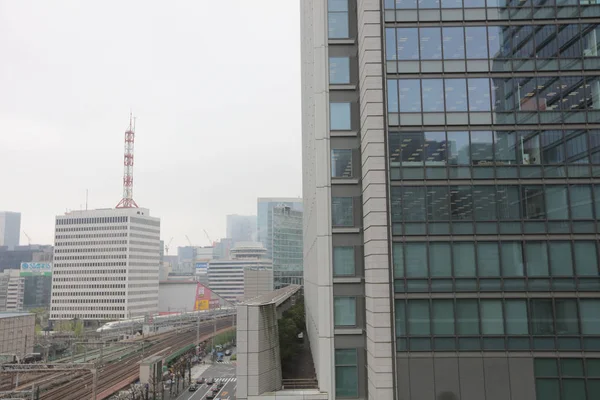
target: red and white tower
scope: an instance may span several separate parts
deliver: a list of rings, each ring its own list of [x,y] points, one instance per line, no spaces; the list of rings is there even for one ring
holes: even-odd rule
[[[117,205],[116,208],[138,208],[138,206],[133,199],[133,175],[134,153],[135,127],[132,116],[130,113],[130,123],[129,128],[125,133],[124,162],[123,191],[123,197]]]

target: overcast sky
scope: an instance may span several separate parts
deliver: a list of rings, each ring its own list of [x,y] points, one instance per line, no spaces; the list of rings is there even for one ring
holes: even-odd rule
[[[187,244],[186,233],[195,245],[208,245],[203,229],[207,229],[213,240],[225,236],[226,214],[256,214],[256,197],[301,196],[300,69],[299,0],[235,0],[219,1],[197,0],[89,0],[0,0],[0,210],[22,212],[22,226],[34,243],[53,244],[54,216],[85,206],[85,190],[89,189],[89,208],[115,207],[122,195],[123,139],[131,108],[137,117],[134,176],[134,201],[162,219],[161,236],[167,241],[174,236],[172,247]],[[28,244],[22,233],[21,244]]]

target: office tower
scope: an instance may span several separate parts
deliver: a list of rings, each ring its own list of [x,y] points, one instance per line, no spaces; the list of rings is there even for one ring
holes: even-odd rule
[[[354,397],[376,399],[600,399],[600,384],[597,371],[600,348],[598,237],[600,140],[598,30],[599,5],[589,2],[526,2],[406,0],[308,0],[302,2],[304,260],[307,327],[319,385],[331,398]]]
[[[50,319],[56,320],[77,318],[83,320],[109,320],[141,316],[157,312],[160,254],[160,218],[151,217],[148,209],[140,208],[122,208],[118,209],[102,209],[86,211],[74,211],[56,217],[56,223]]]
[[[248,268],[272,270],[272,261],[265,258],[266,250],[261,243],[255,242],[238,242],[231,250],[231,259],[227,260],[214,259],[209,262],[208,269],[208,285],[210,289],[226,300],[232,302],[243,301],[245,284],[244,279],[244,271]],[[255,286],[257,282],[251,282]]]
[[[263,245],[267,250],[266,258],[272,259],[273,257],[270,237],[272,233],[270,229],[272,225],[272,211],[275,206],[287,206],[294,210],[301,211],[303,210],[303,203],[301,198],[257,198],[257,241],[263,243]]]
[[[303,281],[303,271],[302,212],[291,208],[290,206],[274,206],[269,217],[270,225],[268,239],[271,249],[273,265],[273,276],[274,288],[277,289],[292,284],[302,285]]]
[[[20,241],[20,236],[21,214],[17,212],[12,212],[2,211],[0,214],[0,246],[6,246],[10,248],[14,247],[19,245]]]
[[[255,215],[239,215],[235,214],[226,216],[227,225],[226,230],[226,237],[232,239],[233,243],[240,242],[248,242],[256,240],[257,218]]]

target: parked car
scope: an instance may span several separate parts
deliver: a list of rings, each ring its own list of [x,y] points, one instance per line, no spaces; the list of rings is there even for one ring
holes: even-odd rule
[[[191,384],[193,385],[190,385],[189,390],[191,392],[195,392],[198,388],[195,384]]]

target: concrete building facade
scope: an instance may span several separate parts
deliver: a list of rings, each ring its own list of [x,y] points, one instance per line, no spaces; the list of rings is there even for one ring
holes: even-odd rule
[[[19,245],[20,241],[21,223],[21,214],[17,212],[0,211],[0,246],[6,246],[12,248]]]
[[[273,276],[274,272],[272,268],[252,267],[246,267],[244,270],[244,301],[271,292],[274,286],[274,280]]]
[[[149,216],[149,210],[141,208],[105,209],[85,211],[75,211],[56,217],[56,224],[50,319],[55,320],[78,318],[84,320],[108,320],[146,315],[158,312],[158,292],[160,253],[160,219]]]
[[[35,315],[29,313],[7,312],[0,312],[0,354],[9,355],[16,355],[21,358],[26,355],[33,353],[35,338]]]
[[[14,270],[6,270],[0,274],[0,311],[6,311],[11,312],[22,311],[24,308],[25,286],[25,278],[20,276],[20,270]]]
[[[600,96],[597,36],[600,10],[596,4],[505,3],[372,0],[308,0],[302,2],[304,262],[307,327],[320,388],[332,398],[513,400],[599,398],[600,382],[594,372],[600,356],[598,230],[599,200],[600,122],[596,114]]]

